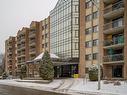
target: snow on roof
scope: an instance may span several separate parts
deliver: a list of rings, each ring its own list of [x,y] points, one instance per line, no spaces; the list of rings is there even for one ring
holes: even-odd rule
[[[35,58],[34,61],[37,60],[43,59],[42,58],[44,54],[44,52],[43,52]],[[54,54],[50,53],[50,57],[54,59],[58,59],[59,57]]]

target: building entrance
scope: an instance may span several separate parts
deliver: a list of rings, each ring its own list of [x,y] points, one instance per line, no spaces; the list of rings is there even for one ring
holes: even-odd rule
[[[55,66],[54,69],[54,77],[57,78],[71,77],[73,77],[74,74],[78,74],[78,64],[72,64],[74,65],[69,64],[71,65],[67,65]]]
[[[117,66],[112,66],[112,77],[115,78],[122,78],[123,76],[122,72],[123,74],[123,66],[121,65],[115,65]]]

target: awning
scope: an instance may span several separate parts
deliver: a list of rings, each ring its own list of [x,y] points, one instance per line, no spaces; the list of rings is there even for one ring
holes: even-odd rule
[[[41,60],[44,54],[44,52],[42,53],[36,57],[33,61]],[[51,53],[50,54],[51,59],[58,59],[60,58],[56,55]]]

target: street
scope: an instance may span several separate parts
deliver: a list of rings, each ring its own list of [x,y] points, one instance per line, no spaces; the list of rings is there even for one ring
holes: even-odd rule
[[[6,86],[6,85],[0,85],[0,95],[65,95],[65,94],[59,94],[54,92],[40,91],[40,90],[36,90],[36,89],[29,89],[29,88],[16,87],[16,86]],[[67,95],[67,94],[66,95]]]
[[[64,94],[52,92],[50,92],[39,90],[27,88],[13,86],[1,85],[0,86],[0,95],[70,95],[68,94]],[[94,94],[82,94],[84,93],[80,94],[82,93],[78,93],[74,95],[96,95]]]

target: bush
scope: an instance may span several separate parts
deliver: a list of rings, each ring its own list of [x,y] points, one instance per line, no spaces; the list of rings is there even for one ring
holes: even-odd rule
[[[6,72],[5,71],[2,75],[2,79],[6,79],[8,76]]]
[[[89,77],[90,81],[97,81],[98,79],[98,70],[97,66],[92,65],[89,69]]]
[[[115,81],[114,84],[114,86],[118,86],[122,84],[118,81]]]
[[[53,63],[52,62],[49,54],[48,51],[45,51],[43,57],[42,56],[42,61],[40,62],[39,73],[40,77],[44,80],[53,80],[54,76],[54,70]]]
[[[107,84],[108,84],[110,83],[106,80],[102,83]]]
[[[26,65],[22,65],[21,67],[20,74],[20,79],[22,79],[26,77],[27,68]]]

